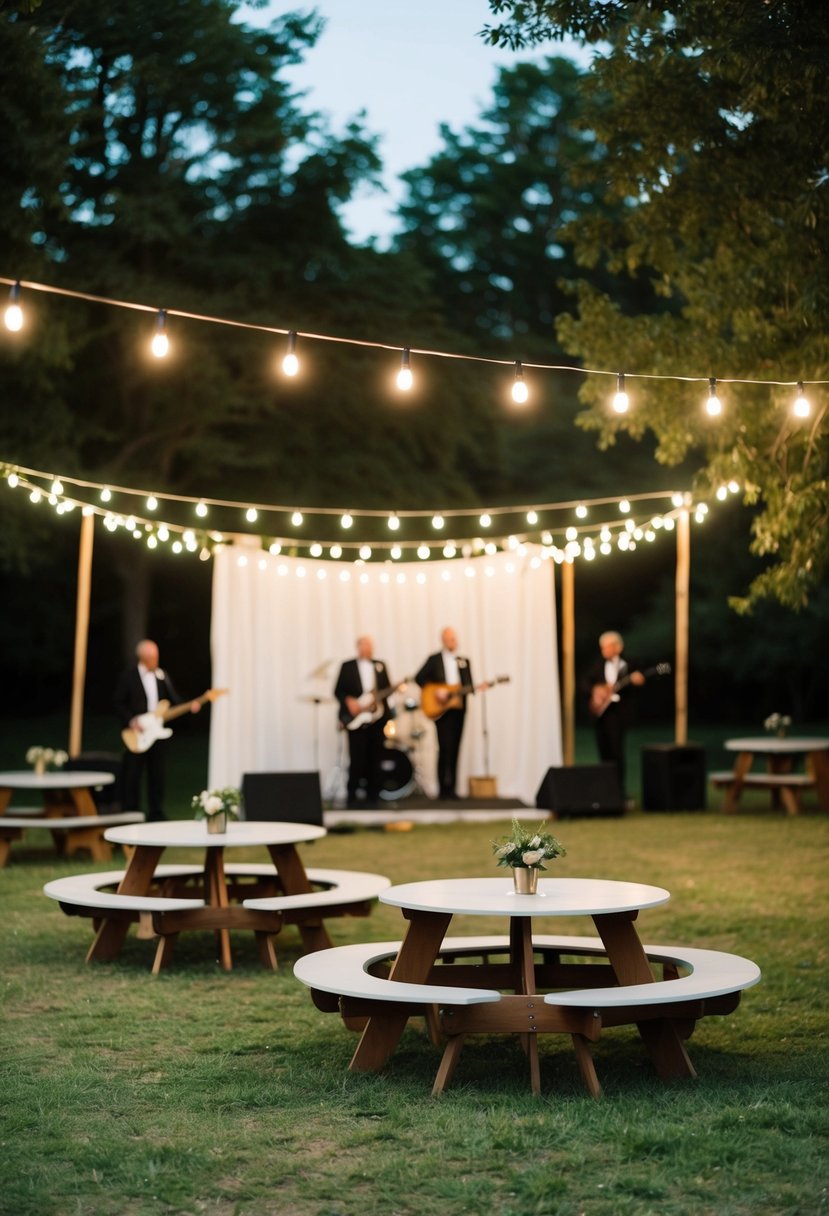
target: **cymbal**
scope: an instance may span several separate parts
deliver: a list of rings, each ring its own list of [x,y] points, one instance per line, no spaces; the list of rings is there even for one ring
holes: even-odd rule
[[[334,704],[334,697],[323,697],[309,694],[307,695],[299,695],[296,699],[301,702],[317,704]]]

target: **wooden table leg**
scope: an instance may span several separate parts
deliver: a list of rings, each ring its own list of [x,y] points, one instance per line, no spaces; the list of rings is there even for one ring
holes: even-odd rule
[[[730,785],[726,786],[722,810],[726,813],[733,813],[738,807],[743,787],[743,780],[750,770],[753,762],[753,752],[739,752],[734,765],[734,778]]]
[[[807,771],[814,777],[817,799],[820,810],[824,812],[829,812],[829,749],[814,750],[807,755],[806,762]]]
[[[219,847],[207,849],[205,864],[205,901],[209,906],[224,908],[230,906],[223,864],[223,848]],[[223,928],[215,931],[220,963],[223,969],[227,971],[232,970],[232,959],[230,946],[229,929]]]
[[[151,846],[137,846],[125,874],[118,888],[118,893],[128,895],[146,895],[150,888],[157,863],[163,851],[163,847]],[[103,918],[85,961],[108,961],[116,957],[120,951],[129,928],[130,921],[123,919]]]
[[[74,805],[77,815],[82,816],[98,816],[98,810],[91,789],[84,787],[74,787],[69,790],[70,797]]]
[[[594,914],[593,920],[606,949],[609,960],[620,986],[653,982],[654,978],[634,925],[635,913]],[[681,1077],[693,1078],[696,1074],[681,1038],[673,1022],[668,1019],[659,1019],[653,1021],[638,1023],[637,1027],[659,1075],[662,1079]]]
[[[510,947],[511,957],[517,976],[516,991],[522,995],[535,995],[536,991],[532,937],[532,923],[530,917],[511,917],[510,922]],[[520,1036],[522,1046],[528,1058],[532,1091],[537,1097],[540,1093],[540,1071],[537,1033],[527,1033]]]
[[[393,980],[416,983],[425,983],[437,957],[447,929],[451,921],[451,913],[410,911],[405,913],[411,922],[389,976]],[[352,1071],[377,1071],[384,1065],[396,1046],[408,1021],[408,1015],[397,1013],[392,1010],[387,1014],[370,1016],[349,1066]]]
[[[293,844],[268,846],[268,851],[275,865],[285,895],[307,894],[312,891],[301,857]],[[306,919],[300,920],[297,924],[306,952],[313,952],[334,946],[323,920],[319,914],[311,911]]]

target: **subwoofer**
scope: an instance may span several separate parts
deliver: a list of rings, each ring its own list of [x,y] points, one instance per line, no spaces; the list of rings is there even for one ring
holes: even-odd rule
[[[651,744],[642,747],[642,808],[646,811],[697,811],[706,809],[706,759],[704,747],[698,744]]]
[[[624,803],[616,766],[612,764],[549,767],[536,794],[536,807],[548,810],[557,817],[574,816],[618,816],[624,813]]]
[[[242,818],[247,820],[274,822],[291,822],[323,826],[323,813],[320,780],[318,772],[265,772],[244,774],[242,780]]]

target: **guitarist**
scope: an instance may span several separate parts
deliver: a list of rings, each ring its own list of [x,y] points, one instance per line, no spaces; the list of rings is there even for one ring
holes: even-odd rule
[[[121,674],[114,695],[114,704],[122,726],[140,730],[139,715],[156,710],[160,700],[169,700],[171,704],[179,704],[183,701],[176,691],[169,676],[159,667],[159,649],[154,641],[143,639],[136,647],[136,663]],[[166,819],[163,808],[166,740],[157,740],[147,751],[137,754],[125,750],[122,762],[122,809],[131,811],[140,809],[142,775],[147,774],[148,821]],[[198,712],[201,704],[195,700],[191,705],[191,712]]]
[[[374,658],[374,646],[372,637],[364,635],[356,643],[357,657],[343,662],[333,693],[339,703],[339,718],[343,728],[368,709],[375,719],[346,732],[349,746],[349,770],[347,786],[347,808],[377,809],[381,778],[381,765],[384,743],[384,725],[389,718],[388,697],[375,702],[375,693],[382,694],[392,687],[385,663]],[[365,801],[360,803],[358,793],[362,785],[365,789]]]
[[[618,773],[622,797],[627,806],[625,788],[625,734],[630,724],[632,707],[631,688],[644,685],[645,677],[640,670],[631,668],[623,656],[624,640],[617,631],[608,631],[601,634],[599,640],[600,655],[591,667],[586,680],[599,755],[602,761],[615,763]],[[620,681],[624,681],[624,687],[616,688]]]
[[[450,707],[435,721],[438,743],[438,781],[441,800],[457,800],[456,784],[458,759],[465,718],[466,695],[457,698],[457,705],[453,706],[451,695],[442,690],[438,694]],[[473,690],[473,682],[468,658],[457,655],[457,636],[454,628],[446,627],[441,634],[442,650],[429,656],[415,678],[420,687],[434,683],[438,684],[459,685],[464,689]]]

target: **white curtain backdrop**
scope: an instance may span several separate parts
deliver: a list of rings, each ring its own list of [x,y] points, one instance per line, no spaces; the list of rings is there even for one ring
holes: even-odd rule
[[[562,764],[553,561],[507,553],[480,559],[374,565],[274,556],[236,546],[221,548],[215,555],[211,638],[214,687],[229,689],[212,707],[209,771],[210,786],[238,785],[244,772],[320,770],[324,793],[334,785],[336,764],[347,764],[347,749],[332,700],[316,706],[310,697],[330,698],[342,660],[354,657],[356,637],[369,633],[395,684],[413,676],[428,654],[440,649],[440,631],[449,624],[458,631],[460,653],[469,658],[475,683],[506,675],[510,681],[469,698],[459,774],[459,793],[466,793],[469,776],[494,775],[500,796],[517,797],[531,804],[548,766]],[[417,714],[398,709],[398,741],[404,741],[412,724],[425,730],[418,752],[420,779],[427,793],[436,793],[434,726]],[[489,765],[485,764],[484,713],[488,729]]]

